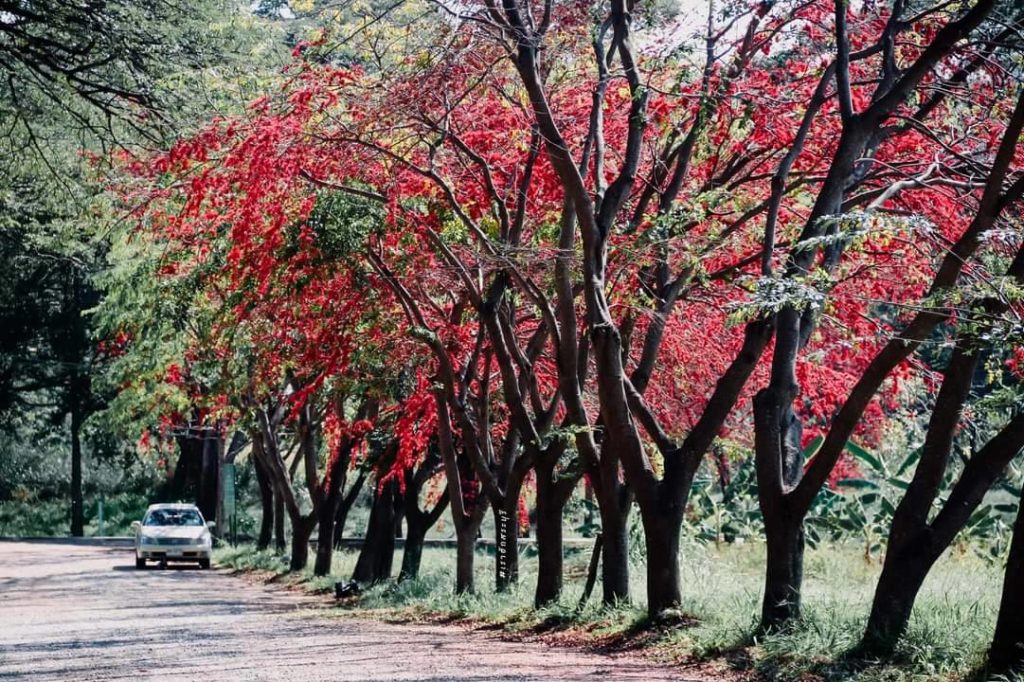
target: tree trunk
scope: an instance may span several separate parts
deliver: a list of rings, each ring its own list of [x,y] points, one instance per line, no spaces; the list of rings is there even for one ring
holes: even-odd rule
[[[681,602],[680,574],[679,569],[679,549],[682,514],[657,510],[644,515],[644,527],[647,555],[647,577],[648,613],[653,617],[669,609],[677,608]]]
[[[862,650],[873,655],[884,656],[892,654],[899,640],[906,630],[916,597],[935,560],[919,548],[911,551],[906,548],[896,549],[890,547],[874,595],[872,607],[861,645]]]
[[[270,480],[263,466],[257,458],[253,456],[252,460],[260,494],[261,506],[261,520],[260,529],[257,541],[257,550],[266,550],[271,543],[274,525],[274,502],[275,498]]]
[[[325,576],[330,573],[333,555],[333,542],[336,511],[340,501],[340,491],[332,491],[317,512],[318,519],[317,542],[316,556],[314,564],[314,576]]]
[[[203,427],[202,433],[201,465],[199,483],[196,500],[196,504],[203,516],[207,520],[215,520],[217,513],[217,505],[219,470],[219,449],[218,445],[219,437],[213,429]]]
[[[394,506],[393,523],[393,537],[396,539],[403,539],[403,521],[405,521],[405,504],[400,491],[396,491],[393,502]]]
[[[535,536],[538,555],[538,576],[535,594],[535,607],[540,607],[558,601],[561,595],[563,576],[563,530],[562,526],[564,503],[556,497],[554,484],[551,480],[552,472],[538,470],[537,479],[536,518],[536,531]]]
[[[395,543],[394,532],[394,500],[396,481],[391,480],[384,484],[375,496],[364,541],[351,579],[359,583],[372,584],[389,579],[391,575]]]
[[[764,520],[767,552],[760,632],[772,632],[784,628],[800,615],[804,546],[803,519],[805,512],[794,512],[784,491],[799,484],[804,464],[801,450],[802,426],[790,407],[796,393],[795,385],[786,383],[791,377],[773,377],[773,382],[783,385],[760,390],[753,400],[755,432],[755,461],[758,490],[758,503]],[[790,341],[797,331],[794,326],[790,331]]]
[[[898,640],[906,630],[916,596],[932,565],[954,536],[949,534],[946,540],[937,539],[929,525],[929,517],[941,488],[951,454],[957,428],[979,363],[981,352],[979,348],[965,344],[956,347],[943,373],[943,379],[930,417],[921,455],[910,484],[896,508],[890,528],[887,554],[879,580],[862,644],[866,650],[882,655],[892,654]]]
[[[282,495],[276,489],[274,492],[274,526],[275,548],[278,553],[283,553],[286,548],[285,521],[284,500]]]
[[[514,496],[509,492],[503,506],[495,506],[493,510],[495,525],[495,587],[497,592],[506,592],[518,582],[518,493]]]
[[[289,566],[289,571],[296,571],[304,569],[308,563],[309,547],[309,539],[312,533],[316,518],[312,516],[292,520],[292,543],[291,556]]]
[[[426,533],[430,529],[425,514],[406,514],[407,528],[401,567],[398,580],[400,582],[418,577]]]
[[[82,479],[82,452],[81,443],[82,409],[77,387],[77,377],[72,377],[71,416],[71,535],[75,537],[82,537],[84,533],[84,503]]]
[[[224,437],[218,437],[216,444],[216,477],[215,508],[216,512],[215,523],[215,534],[224,539],[230,536],[232,544],[236,541],[236,529],[231,527],[231,520],[226,518],[225,507],[224,480],[223,473],[225,464],[234,460],[234,447],[240,435],[237,431],[232,438],[230,445],[227,446]]]
[[[361,470],[356,479],[346,492],[337,509],[334,522],[334,527],[333,542],[335,549],[341,549],[348,515],[354,503],[363,487],[367,477],[366,471]]]
[[[793,519],[786,517],[771,523],[766,523],[766,574],[760,628],[762,632],[776,631],[800,616],[804,550],[804,535],[801,518]]]
[[[599,507],[602,523],[603,554],[602,559],[602,582],[603,604],[612,605],[629,600],[629,559],[627,527],[628,507],[623,510],[620,498],[620,486],[609,484],[610,492],[604,492],[599,498]]]
[[[989,663],[993,673],[1019,672],[1024,666],[1024,579],[1024,503],[1018,509],[1008,556],[999,610],[995,632],[989,652]]]
[[[439,498],[432,509],[428,508],[420,509],[419,502],[421,491],[427,481],[437,470],[439,458],[434,449],[434,456],[429,456],[419,470],[407,469],[404,473],[406,489],[402,499],[407,528],[402,561],[398,582],[418,578],[426,534],[444,512],[448,505],[450,498],[447,489]]]
[[[462,594],[474,593],[475,589],[474,571],[476,539],[479,528],[479,523],[472,523],[467,519],[462,528],[457,529],[456,536],[457,543],[456,570],[456,594]]]
[[[322,491],[323,500],[317,511],[318,519],[318,540],[314,573],[317,577],[330,574],[336,534],[335,529],[339,509],[345,501],[343,493],[347,477],[346,469],[353,442],[347,440],[342,456],[335,457],[331,462],[326,478],[327,489]],[[346,521],[344,515],[341,520],[342,524]]]

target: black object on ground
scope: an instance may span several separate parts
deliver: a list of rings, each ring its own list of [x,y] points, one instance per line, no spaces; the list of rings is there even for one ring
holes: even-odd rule
[[[335,594],[336,598],[341,599],[349,598],[359,595],[361,591],[359,584],[355,581],[340,581],[335,583]]]

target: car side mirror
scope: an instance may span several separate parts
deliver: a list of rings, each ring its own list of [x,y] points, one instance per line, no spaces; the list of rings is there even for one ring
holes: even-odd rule
[[[208,530],[212,532],[216,530],[216,523],[212,521],[207,521],[205,526],[209,529]]]
[[[141,522],[139,521],[132,521],[131,526],[132,530],[137,532],[141,527]]]

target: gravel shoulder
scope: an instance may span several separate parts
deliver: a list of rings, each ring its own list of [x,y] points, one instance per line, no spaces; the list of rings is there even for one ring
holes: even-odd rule
[[[299,680],[415,680],[420,682],[487,680],[612,680],[679,681],[708,679],[706,674],[650,663],[630,655],[612,656],[547,646],[543,643],[506,641],[497,634],[429,624],[399,624],[345,617],[329,617],[325,600],[246,581],[222,572],[182,568],[135,570],[131,549],[38,542],[0,542],[0,680],[134,680],[138,679]]]

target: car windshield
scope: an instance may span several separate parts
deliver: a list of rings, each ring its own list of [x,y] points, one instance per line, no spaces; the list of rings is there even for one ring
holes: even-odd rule
[[[168,509],[160,509],[149,512],[146,517],[143,525],[148,526],[203,526],[203,520],[197,511],[186,509],[182,510]]]

